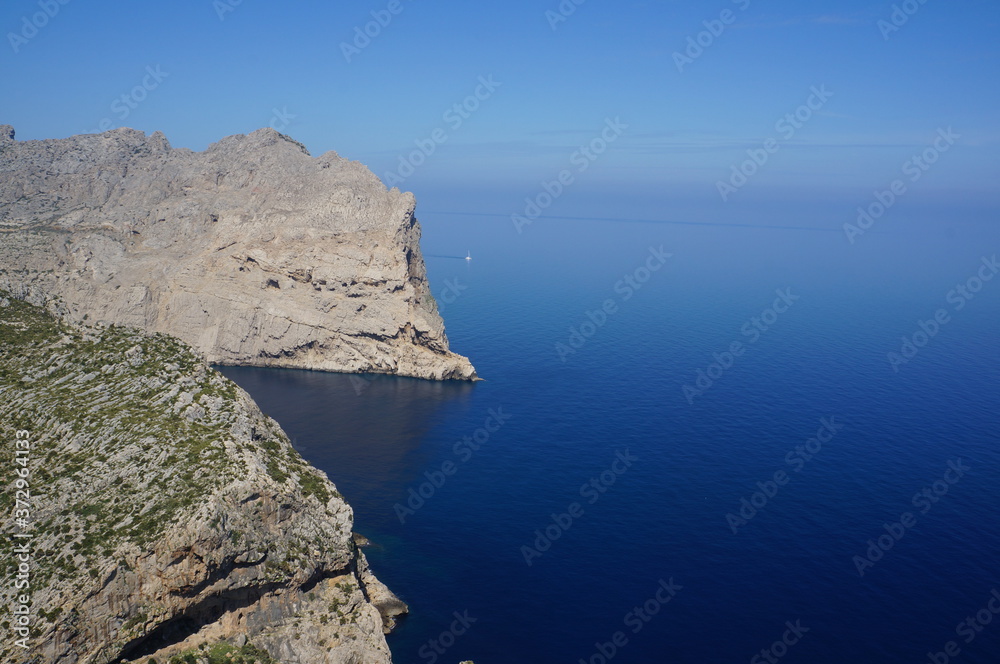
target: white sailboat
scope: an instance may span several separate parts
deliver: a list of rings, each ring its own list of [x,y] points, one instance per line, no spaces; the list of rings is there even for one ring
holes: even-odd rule
[[[471,252],[467,252],[467,255],[464,260],[471,261]]]

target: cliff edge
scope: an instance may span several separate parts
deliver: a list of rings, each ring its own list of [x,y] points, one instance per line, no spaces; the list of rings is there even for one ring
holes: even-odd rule
[[[186,345],[173,338],[115,326],[75,327],[59,322],[43,310],[0,292],[0,462],[8,471],[0,497],[0,519],[6,538],[0,599],[9,610],[2,624],[8,637],[0,645],[0,661],[16,664],[166,664],[171,661],[279,662],[283,664],[389,664],[390,656],[383,633],[407,607],[373,576],[352,537],[353,513],[325,474],[304,462],[275,421],[264,416],[245,392],[211,368]]]
[[[364,166],[329,152],[313,159],[303,145],[269,128],[225,138],[201,152],[172,148],[160,131],[149,136],[128,128],[55,140],[17,141],[10,125],[0,125],[0,287],[73,321],[113,323],[176,336],[191,345],[211,363],[302,368],[343,372],[373,372],[434,379],[476,379],[475,370],[467,359],[452,352],[426,278],[413,194],[388,189]]]

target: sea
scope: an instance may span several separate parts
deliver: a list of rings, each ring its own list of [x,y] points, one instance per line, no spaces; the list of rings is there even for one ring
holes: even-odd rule
[[[429,277],[453,350],[470,357],[483,381],[472,383],[241,367],[221,368],[283,426],[301,455],[327,473],[355,510],[355,529],[373,542],[365,551],[374,571],[411,609],[388,639],[396,664],[550,664],[743,663],[995,664],[1000,661],[1000,231],[990,211],[950,203],[901,205],[858,227],[860,200],[754,202],[735,208],[698,209],[649,196],[585,202],[524,218],[523,203],[494,204],[485,197],[449,197],[443,192],[426,196],[418,210]]]

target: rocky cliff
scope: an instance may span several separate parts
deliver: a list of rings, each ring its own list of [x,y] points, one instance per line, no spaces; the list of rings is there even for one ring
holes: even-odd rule
[[[10,125],[0,125],[0,287],[76,321],[116,323],[176,336],[194,347],[211,363],[305,368],[346,372],[376,372],[436,379],[475,379],[475,370],[466,358],[452,353],[427,282],[412,194],[387,189],[366,167],[328,152],[314,159],[301,144],[269,128],[225,138],[202,152],[172,148],[160,132],[148,136],[128,128],[58,140],[16,141]]]
[[[174,338],[114,326],[77,328],[58,322],[43,310],[0,292],[0,467],[4,468],[0,505],[5,541],[2,563],[0,661],[16,664],[91,664],[212,661],[299,664],[389,663],[390,657],[382,631],[406,607],[373,577],[352,536],[352,512],[325,475],[302,461],[276,423],[263,415],[245,392],[210,368],[200,356]],[[29,606],[22,626],[18,606]]]

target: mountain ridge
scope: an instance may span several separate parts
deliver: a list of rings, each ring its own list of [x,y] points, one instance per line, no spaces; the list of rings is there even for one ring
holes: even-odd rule
[[[224,138],[200,152],[171,147],[164,135],[122,128],[103,133],[37,141],[17,141],[11,125],[0,125],[0,287],[76,323],[101,321],[170,334],[190,344],[211,363],[312,369],[353,373],[371,372],[432,379],[478,379],[470,360],[452,352],[426,276],[413,194],[387,189],[365,166],[331,152],[313,158],[303,144],[270,128]]]

